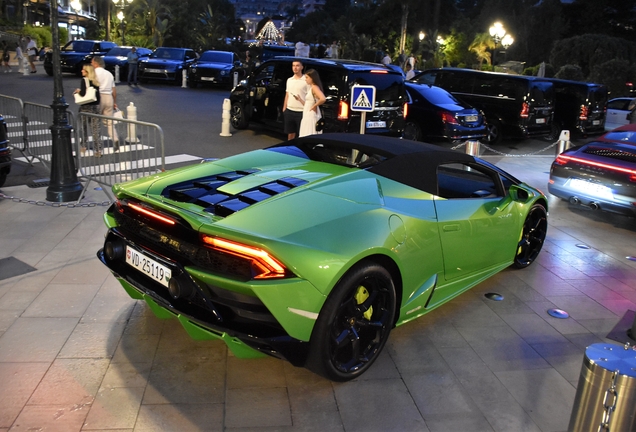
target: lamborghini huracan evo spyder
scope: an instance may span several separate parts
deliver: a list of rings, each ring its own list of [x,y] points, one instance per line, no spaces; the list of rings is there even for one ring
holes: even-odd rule
[[[222,339],[237,357],[252,357],[268,354],[307,368],[336,382],[357,378],[371,366],[383,348],[393,327],[417,318],[510,265],[523,269],[537,259],[547,231],[547,199],[542,193],[487,162],[459,152],[417,142],[377,136],[349,134],[323,134],[295,139],[272,147],[162,173],[112,187],[117,199],[104,216],[108,231],[103,248],[97,254],[133,299],[144,299],[159,317],[176,317],[194,339]]]

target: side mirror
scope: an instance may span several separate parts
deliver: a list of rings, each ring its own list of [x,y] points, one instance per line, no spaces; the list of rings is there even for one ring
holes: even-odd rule
[[[530,199],[534,197],[534,195],[525,189],[520,187],[516,185],[512,185],[509,190],[509,194],[513,201],[523,203],[527,203]]]

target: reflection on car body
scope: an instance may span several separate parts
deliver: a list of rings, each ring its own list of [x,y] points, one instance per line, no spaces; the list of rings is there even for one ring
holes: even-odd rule
[[[622,97],[611,99],[607,104],[607,110],[605,128],[606,132],[612,130],[618,127],[629,123],[627,116],[630,112],[628,108],[629,104],[635,99],[630,97]]]

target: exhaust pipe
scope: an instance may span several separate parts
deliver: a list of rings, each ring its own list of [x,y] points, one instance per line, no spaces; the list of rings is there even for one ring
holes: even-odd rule
[[[600,209],[600,205],[598,203],[594,202],[593,202],[589,204],[589,206],[592,210],[596,210]]]
[[[569,198],[569,203],[572,204],[576,205],[581,204],[580,200],[577,197],[573,196]]]

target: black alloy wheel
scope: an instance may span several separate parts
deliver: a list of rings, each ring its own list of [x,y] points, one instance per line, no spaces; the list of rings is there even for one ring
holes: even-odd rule
[[[396,304],[395,288],[390,274],[384,267],[372,262],[362,262],[353,267],[336,285],[325,303],[312,332],[311,345],[307,366],[312,371],[330,380],[342,382],[356,378],[369,369],[381,352],[393,327]]]
[[[540,204],[535,204],[530,210],[527,216],[522,229],[521,238],[518,244],[515,258],[513,263],[514,267],[521,269],[527,267],[534,262],[539,254],[544,243],[547,231],[547,213],[545,207]]]
[[[486,123],[487,131],[486,142],[493,145],[498,143],[501,139],[501,125],[497,120],[493,120]]]
[[[234,128],[238,130],[245,129],[248,127],[248,120],[247,120],[243,105],[238,102],[232,102],[231,107],[231,124]]]
[[[422,129],[414,122],[410,121],[405,124],[404,129],[403,138],[406,139],[416,141],[422,141]]]

